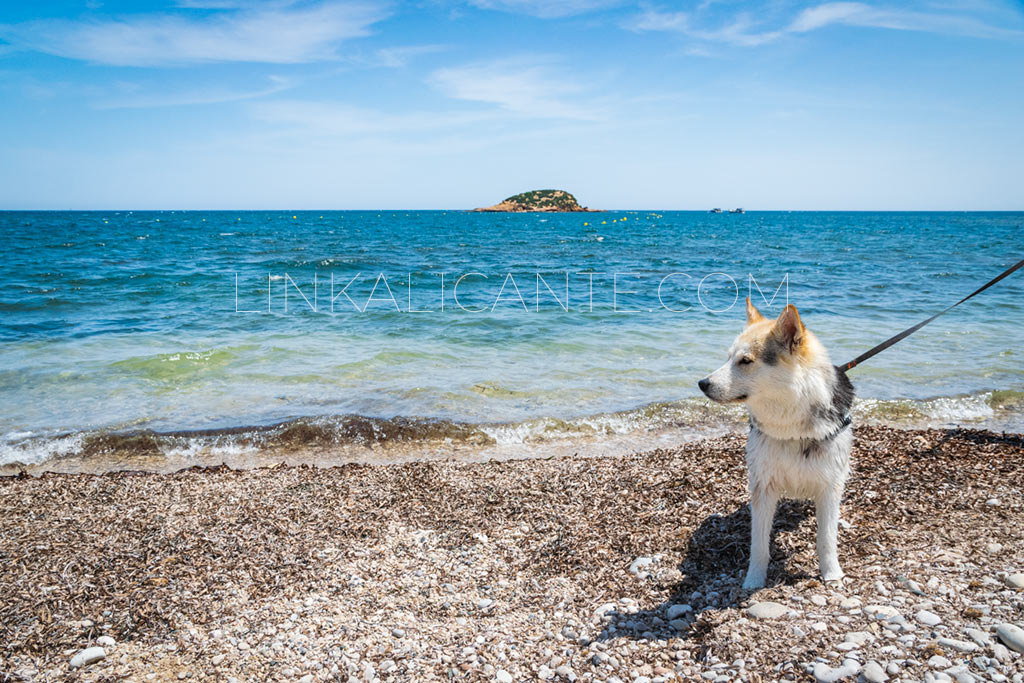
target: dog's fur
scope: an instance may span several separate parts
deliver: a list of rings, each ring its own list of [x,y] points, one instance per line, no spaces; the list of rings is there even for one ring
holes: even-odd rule
[[[843,575],[836,552],[840,501],[848,473],[853,429],[844,425],[854,396],[853,388],[843,371],[831,364],[827,352],[815,336],[805,328],[795,307],[789,304],[776,320],[765,319],[747,298],[747,325],[729,349],[729,361],[698,384],[707,397],[720,403],[746,402],[751,418],[746,454],[751,498],[752,526],[750,563],[743,587],[751,591],[764,586],[768,567],[770,534],[777,503],[782,495],[814,500],[817,519],[817,549],[820,573],[825,581],[839,580]]]

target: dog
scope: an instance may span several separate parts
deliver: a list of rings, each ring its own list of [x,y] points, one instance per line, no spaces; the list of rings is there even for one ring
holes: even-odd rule
[[[752,519],[750,562],[742,588],[753,591],[765,586],[769,559],[770,535],[777,503],[782,496],[814,500],[816,510],[817,530],[816,544],[820,574],[826,582],[841,581],[843,574],[838,559],[837,542],[840,502],[849,472],[852,441],[850,411],[855,389],[843,371],[832,364],[821,342],[803,325],[796,307],[788,304],[775,321],[764,317],[746,298],[746,326],[729,349],[728,362],[697,383],[707,397],[719,403],[746,403],[751,418],[746,451]]]

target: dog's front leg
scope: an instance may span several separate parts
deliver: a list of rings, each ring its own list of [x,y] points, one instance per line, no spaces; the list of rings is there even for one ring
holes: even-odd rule
[[[838,488],[828,488],[815,501],[816,508],[817,534],[817,552],[819,560],[819,570],[824,581],[837,581],[843,577],[843,573],[840,567],[837,554],[837,543],[840,503],[842,491]]]
[[[753,485],[751,489],[751,547],[749,567],[743,586],[744,590],[754,590],[764,587],[770,558],[770,537],[778,496],[776,492],[762,485]]]

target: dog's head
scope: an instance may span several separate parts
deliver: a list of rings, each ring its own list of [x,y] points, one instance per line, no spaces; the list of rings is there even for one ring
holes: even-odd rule
[[[810,364],[820,347],[813,335],[805,328],[795,306],[789,304],[775,320],[765,318],[751,303],[748,296],[746,303],[746,326],[730,347],[728,362],[698,383],[699,388],[712,400],[724,403],[745,401],[754,396],[767,397],[790,385],[798,368]]]

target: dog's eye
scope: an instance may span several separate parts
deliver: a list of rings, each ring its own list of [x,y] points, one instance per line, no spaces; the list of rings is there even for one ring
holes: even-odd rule
[[[753,359],[745,356],[741,358],[738,362],[739,365],[747,365],[753,363]]]

